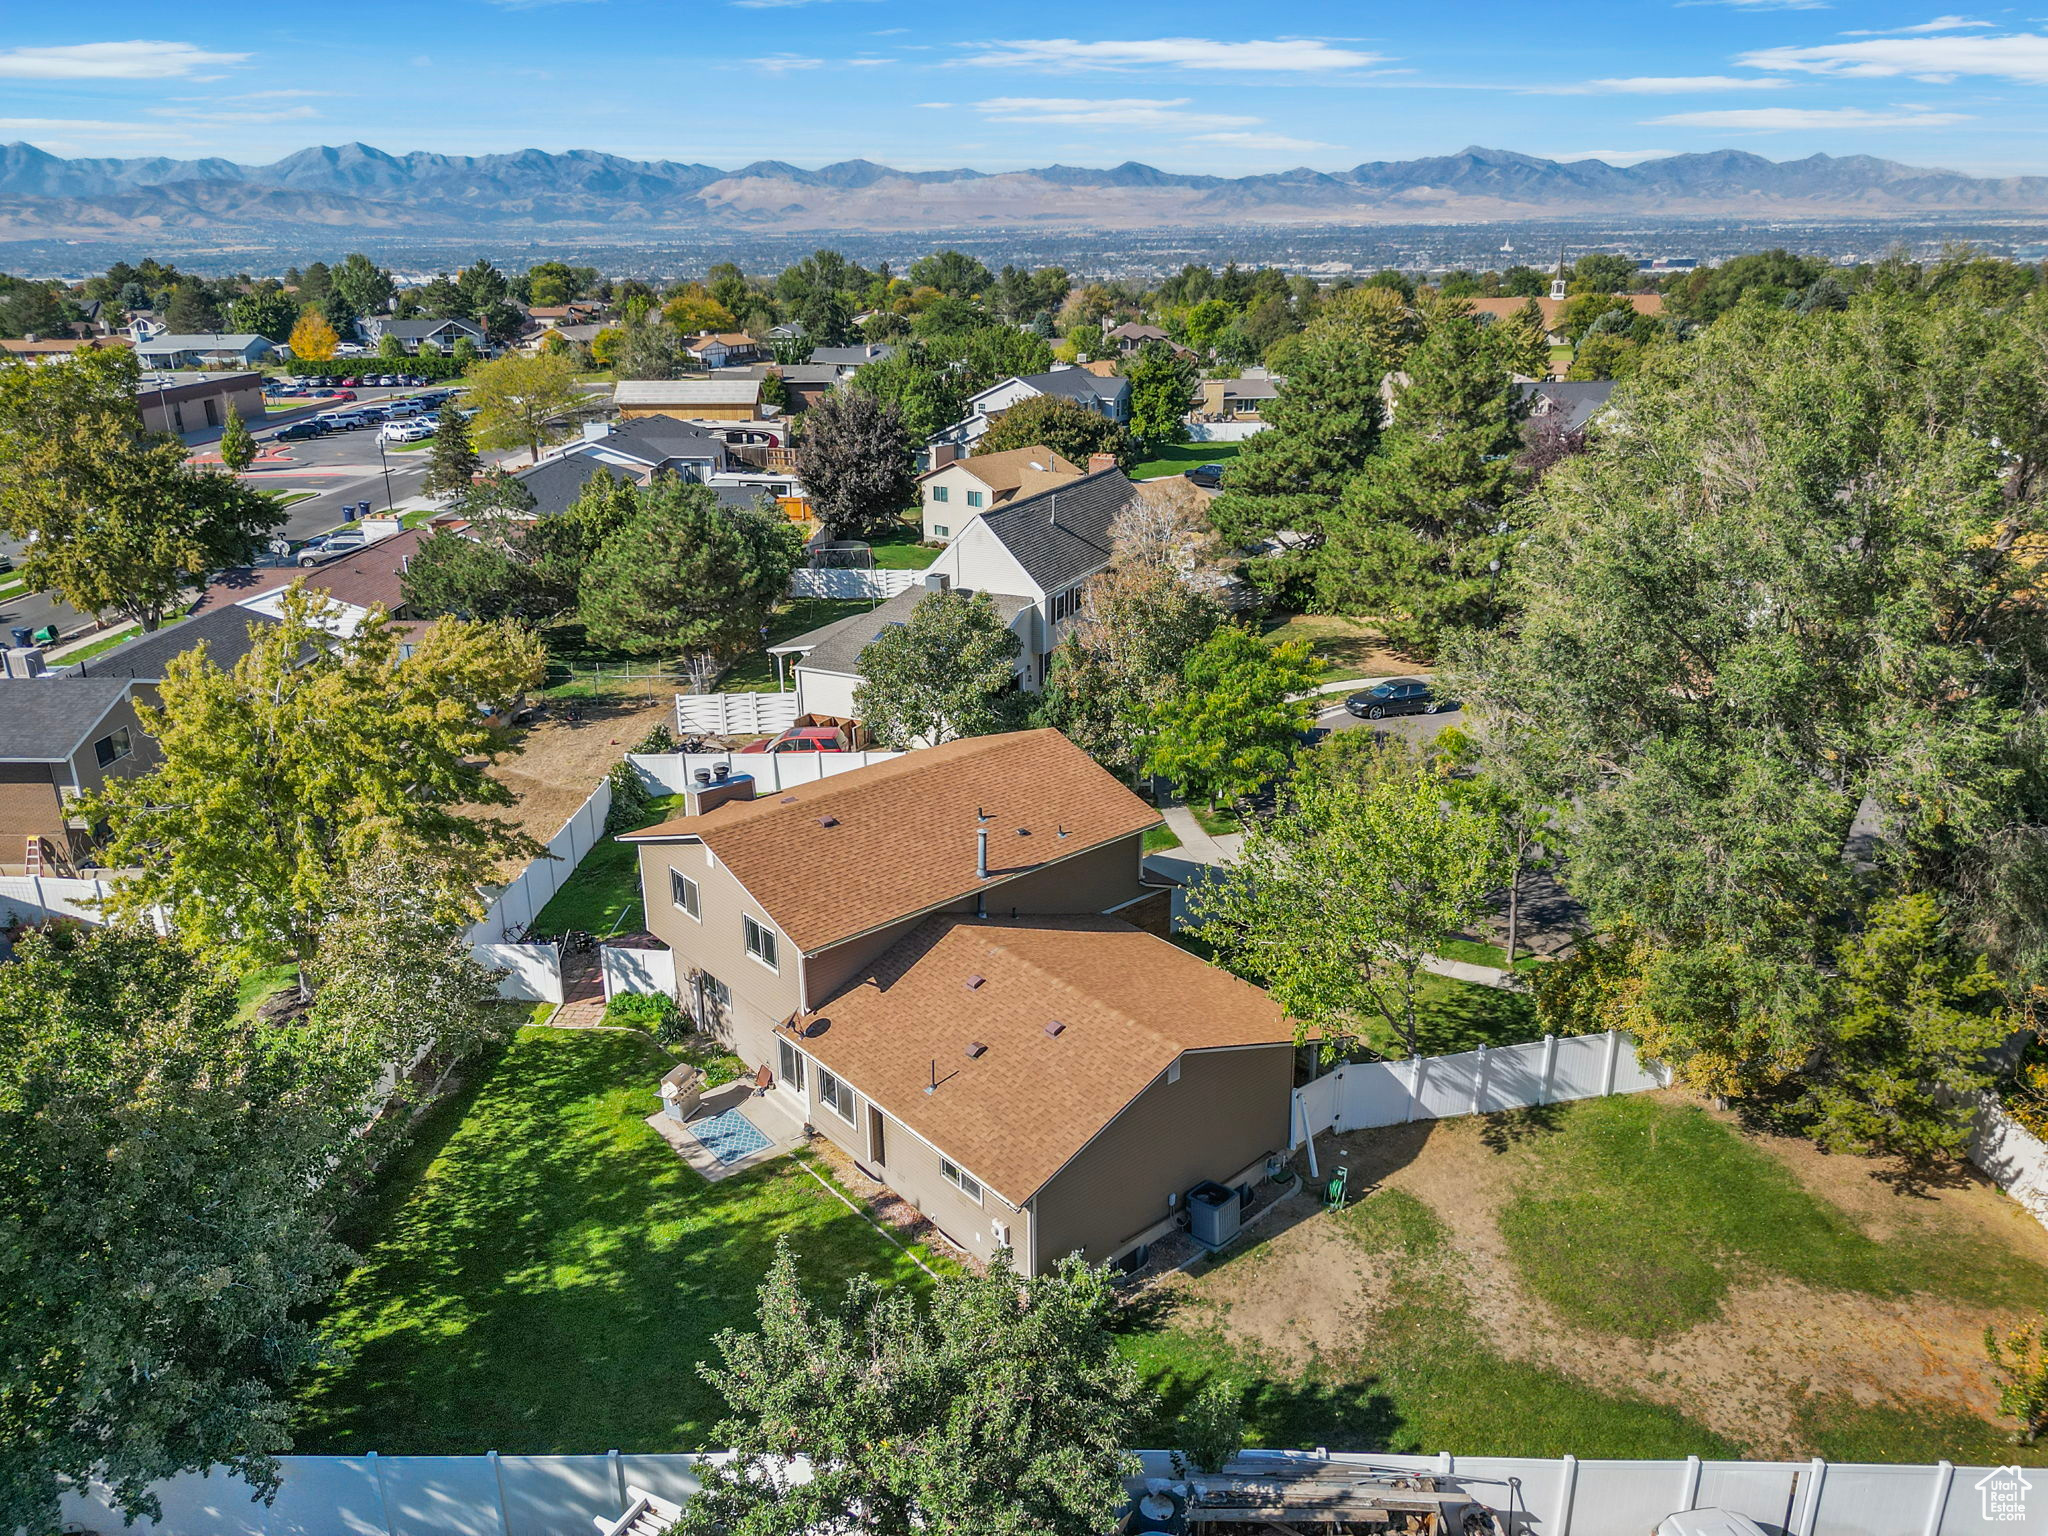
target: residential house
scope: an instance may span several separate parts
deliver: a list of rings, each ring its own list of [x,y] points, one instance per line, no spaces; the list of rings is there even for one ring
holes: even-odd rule
[[[185,436],[215,432],[224,426],[231,410],[254,427],[264,422],[263,375],[253,372],[220,373],[188,372],[144,373],[136,389],[137,404],[147,429]]]
[[[109,777],[143,774],[159,759],[153,739],[144,734],[134,710],[134,682],[124,677],[79,677],[57,672],[34,678],[0,677],[0,869],[39,869],[59,875],[91,863],[97,830],[71,813],[73,800],[100,787]]]
[[[621,838],[637,848],[648,925],[674,952],[679,1001],[766,1082],[765,1092],[921,1212],[962,1249],[985,1258],[1008,1246],[1024,1274],[1043,1274],[1070,1252],[1095,1260],[1122,1258],[1177,1227],[1188,1190],[1209,1179],[1235,1186],[1287,1145],[1295,1060],[1292,1024],[1265,994],[1168,942],[1166,893],[1142,878],[1142,838],[1160,817],[1057,732],[1040,730],[956,741],[757,799],[745,776],[690,793],[685,816]]]
[[[815,367],[830,367],[836,370],[840,379],[850,378],[857,369],[867,363],[892,357],[898,349],[893,343],[867,343],[858,345],[813,348],[807,360],[808,364]]]
[[[752,363],[763,357],[763,348],[755,338],[744,332],[729,333],[704,333],[685,343],[685,352],[711,370]]]
[[[1113,422],[1126,424],[1130,416],[1129,382],[1120,376],[1099,374],[1089,369],[1062,365],[1044,373],[1006,378],[968,398],[968,416],[933,437],[933,446],[948,445],[969,452],[1005,410],[1027,399],[1042,395],[1057,395],[1075,402]]]
[[[1158,326],[1131,320],[1104,333],[1106,340],[1113,344],[1120,355],[1128,356],[1137,353],[1146,343],[1157,342],[1171,346],[1176,345],[1168,333]]]
[[[598,321],[605,313],[605,305],[595,300],[582,300],[556,306],[529,306],[526,310],[527,318],[542,330],[554,329]]]
[[[168,325],[160,313],[149,310],[133,310],[127,312],[123,323],[117,330],[133,344],[138,345],[162,335],[168,330]]]
[[[927,576],[924,584],[916,585],[867,611],[842,619],[769,647],[781,677],[785,664],[790,665],[798,713],[842,719],[857,719],[856,697],[862,678],[859,662],[863,650],[891,627],[907,622],[918,604],[948,587],[945,579]],[[1001,620],[1020,637],[1020,656],[1029,656],[1036,629],[1032,600],[1020,594],[990,593],[990,598]],[[1024,681],[1024,667],[1020,661],[1019,680]]]
[[[977,513],[1081,475],[1084,471],[1042,445],[959,459],[948,445],[934,450],[935,466],[919,478],[923,533],[926,540],[945,541]]]
[[[365,347],[378,348],[386,336],[395,337],[407,355],[417,355],[424,349],[449,355],[459,340],[467,340],[480,351],[490,350],[485,328],[470,320],[459,318],[429,319],[400,319],[386,314],[360,317],[355,325],[358,338]]]
[[[831,364],[795,364],[791,365],[770,365],[761,369],[761,377],[772,371],[781,381],[787,398],[780,414],[789,417],[801,416],[844,380],[846,370]]]
[[[1240,377],[1223,379],[1204,378],[1197,381],[1197,397],[1188,418],[1189,424],[1219,424],[1260,422],[1264,407],[1277,397],[1280,380],[1262,370],[1252,370]]]
[[[196,369],[226,367],[248,368],[277,355],[277,347],[266,337],[254,334],[227,333],[163,334],[135,344],[138,358],[144,369]]]
[[[741,377],[737,378],[621,381],[614,386],[613,401],[621,416],[628,420],[657,415],[697,421],[753,422],[763,418],[760,378]]]
[[[130,639],[76,666],[78,676],[101,679],[128,679],[135,683],[138,698],[154,703],[155,685],[164,680],[170,661],[204,643],[209,661],[224,670],[231,668],[256,644],[251,632],[259,633],[279,622],[272,613],[234,603],[213,605],[176,623]]]
[[[792,471],[767,469],[754,463],[712,428],[663,416],[649,416],[619,424],[587,423],[585,438],[516,476],[534,498],[537,514],[552,515],[565,511],[599,469],[639,485],[649,484],[658,473],[669,472],[711,487],[725,504],[752,506],[764,494],[792,515],[808,514],[801,485]]]
[[[1526,404],[1529,419],[1543,421],[1564,433],[1580,434],[1606,407],[1616,385],[1612,380],[1596,381],[1545,380],[1516,384],[1517,399]]]
[[[296,582],[327,599],[321,621],[325,629],[348,636],[375,610],[394,618],[410,617],[402,585],[403,572],[429,530],[419,528],[394,532],[397,520],[379,518],[362,525],[372,538],[363,548],[315,567],[267,566],[242,567],[220,572],[211,579],[192,611],[199,618],[226,607],[272,619],[280,617],[287,590]]]
[[[68,360],[79,352],[108,347],[129,345],[125,341],[101,336],[72,337],[50,337],[28,335],[18,339],[0,338],[0,355],[21,362],[31,364]]]

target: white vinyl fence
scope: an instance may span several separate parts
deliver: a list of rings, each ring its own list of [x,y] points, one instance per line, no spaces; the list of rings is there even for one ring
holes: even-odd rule
[[[1318,1460],[1392,1475],[1421,1472],[1499,1512],[1511,1536],[1646,1536],[1666,1514],[1690,1508],[1727,1508],[1747,1515],[1778,1536],[2048,1536],[2048,1473],[2034,1472],[2031,1502],[2012,1470],[1976,1466],[1678,1460],[1638,1461],[1251,1451],[1230,1464],[1230,1475],[1248,1475],[1284,1462]],[[281,1457],[282,1485],[272,1505],[253,1502],[239,1479],[186,1474],[157,1485],[164,1519],[135,1527],[158,1536],[586,1536],[626,1511],[629,1487],[684,1503],[699,1487],[693,1455],[592,1455]],[[67,1525],[104,1533],[121,1530],[121,1518],[95,1496],[67,1495],[61,1512]],[[1147,1474],[1169,1475],[1164,1453],[1141,1452]]]
[[[678,734],[718,736],[777,733],[791,726],[798,716],[797,693],[791,691],[676,695],[676,727]]]
[[[1189,441],[1193,443],[1216,442],[1241,442],[1265,430],[1267,424],[1261,421],[1188,422]]]
[[[0,926],[8,926],[16,922],[35,924],[55,918],[72,918],[96,925],[106,921],[100,905],[110,889],[110,882],[95,878],[34,876],[0,877]]]
[[[1970,1160],[1988,1175],[1997,1185],[2044,1224],[2048,1226],[2048,1146],[2016,1122],[1988,1094],[1978,1112],[1969,1149]],[[2043,1502],[2048,1504],[2048,1480],[2044,1480]]]
[[[801,568],[791,573],[789,592],[792,597],[887,600],[922,582],[925,573],[919,570],[835,568]]]
[[[696,771],[724,768],[731,773],[753,776],[757,793],[762,795],[895,759],[903,754],[892,751],[857,751],[840,753],[761,753],[631,754],[628,759],[654,794],[679,794],[693,786]]]
[[[1639,1062],[1632,1039],[1612,1030],[1606,1034],[1562,1038],[1551,1036],[1529,1044],[1393,1062],[1347,1063],[1297,1089],[1292,1146],[1326,1130],[1340,1131],[1511,1109],[1669,1086],[1669,1069]]]
[[[676,996],[676,970],[674,953],[666,949],[659,950],[607,945],[600,948],[604,994],[608,1002],[615,995],[630,994]]]

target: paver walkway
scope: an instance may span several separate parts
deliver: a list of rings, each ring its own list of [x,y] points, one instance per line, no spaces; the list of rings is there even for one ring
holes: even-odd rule
[[[562,960],[563,1002],[547,1022],[556,1027],[587,1028],[602,1024],[606,1003],[599,957],[595,949],[576,954],[564,956]]]

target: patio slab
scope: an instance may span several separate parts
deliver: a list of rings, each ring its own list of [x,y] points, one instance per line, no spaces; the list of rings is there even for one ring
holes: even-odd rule
[[[660,1134],[694,1170],[713,1183],[786,1154],[804,1142],[802,1123],[771,1098],[758,1095],[750,1081],[740,1080],[707,1093],[687,1123],[678,1123],[663,1110],[647,1117],[645,1123]],[[695,1128],[703,1128],[701,1139]]]

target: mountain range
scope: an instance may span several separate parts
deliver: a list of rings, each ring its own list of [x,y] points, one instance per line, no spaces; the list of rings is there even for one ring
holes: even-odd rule
[[[1566,162],[1474,146],[1451,155],[1234,177],[1175,174],[1131,161],[1105,170],[1058,165],[996,174],[968,169],[906,172],[860,159],[809,169],[767,160],[728,170],[698,163],[633,159],[587,150],[460,156],[419,151],[395,155],[360,143],[302,149],[264,166],[220,159],[62,158],[19,141],[0,148],[0,240],[128,238],[166,233],[227,237],[342,228],[413,234],[543,231],[652,235],[729,227],[765,232],[926,230],[1004,227],[1131,229],[1242,223],[1381,223],[1626,214],[1827,218],[1899,214],[2048,212],[2048,177],[1981,178],[1858,155],[1777,161],[1735,150],[1676,155],[1619,167],[1594,158]]]

